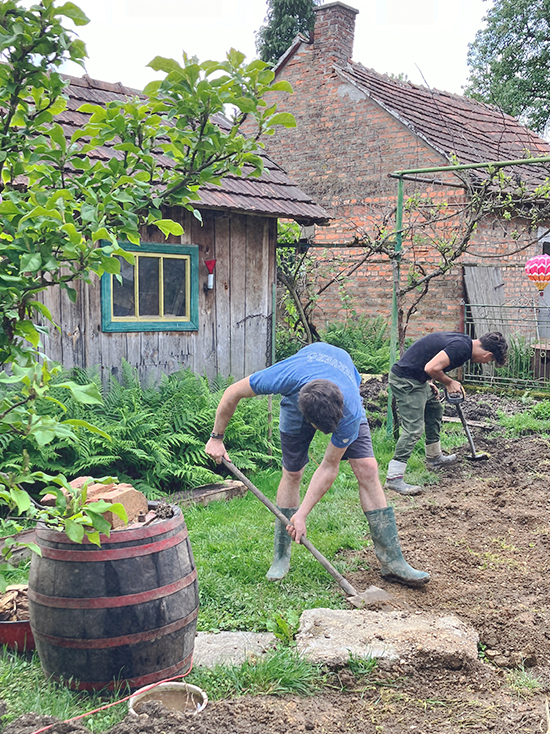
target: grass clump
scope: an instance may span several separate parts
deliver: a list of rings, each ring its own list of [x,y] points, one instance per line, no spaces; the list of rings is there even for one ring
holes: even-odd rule
[[[293,647],[279,646],[262,657],[246,660],[241,666],[217,665],[211,668],[194,668],[186,681],[208,692],[210,701],[247,695],[273,695],[277,696],[292,694],[304,696],[311,695],[323,686],[325,675],[321,667],[306,660]]]
[[[124,690],[110,692],[105,695],[101,692],[90,693],[73,691],[46,678],[42,670],[36,653],[30,657],[21,656],[5,648],[0,648],[0,688],[2,701],[6,704],[6,712],[0,719],[0,728],[24,714],[31,712],[41,715],[51,716],[63,721],[96,709],[127,695],[130,691]],[[82,723],[93,733],[105,731],[121,721],[126,716],[128,709],[127,703],[121,703],[85,718]]]

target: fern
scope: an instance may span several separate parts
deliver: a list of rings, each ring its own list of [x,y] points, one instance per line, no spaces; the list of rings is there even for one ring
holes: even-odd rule
[[[220,398],[231,381],[218,375],[211,383],[187,369],[163,377],[159,386],[140,382],[136,370],[123,361],[120,380],[112,378],[103,386],[98,369],[87,370],[77,369],[59,376],[59,380],[71,379],[80,384],[95,382],[102,393],[104,404],[91,406],[76,403],[65,389],[53,389],[53,396],[63,404],[65,410],[50,401],[40,401],[38,408],[41,413],[85,420],[108,434],[110,439],[83,429],[78,429],[76,441],[58,440],[43,448],[33,447],[29,450],[30,467],[48,472],[62,472],[70,479],[82,474],[118,476],[119,480],[131,483],[151,499],[176,491],[184,490],[219,479],[220,467],[216,467],[204,451]],[[226,443],[234,461],[246,469],[259,469],[281,464],[278,443],[277,419],[273,420],[272,431],[276,441],[268,437],[268,404],[266,396],[241,401],[226,432]],[[0,470],[22,464],[21,441],[16,437],[0,436]]]

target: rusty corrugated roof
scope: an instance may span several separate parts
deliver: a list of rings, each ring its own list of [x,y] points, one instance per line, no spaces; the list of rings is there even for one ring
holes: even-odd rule
[[[229,175],[222,179],[221,186],[205,185],[199,192],[201,199],[194,204],[199,208],[202,204],[205,208],[231,210],[267,216],[289,218],[304,223],[322,223],[330,219],[328,213],[294,183],[281,168],[262,151],[259,151],[264,163],[264,173],[259,177],[245,177],[253,169],[245,167],[243,176]],[[113,84],[91,79],[86,76],[81,78],[65,76],[70,82],[66,90],[68,101],[67,109],[55,120],[61,125],[68,138],[88,122],[89,115],[78,110],[84,103],[105,104],[112,101],[143,96],[140,91],[123,86],[119,83]],[[88,154],[92,158],[107,160],[113,157],[122,157],[123,152],[114,150],[111,145],[106,145]],[[159,153],[156,159],[160,166],[170,167],[174,163],[169,157]],[[222,116],[216,116],[216,122],[222,127],[230,125]]]
[[[354,85],[389,112],[450,161],[455,155],[461,164],[522,159],[526,157],[540,157],[550,155],[550,144],[495,106],[485,104],[466,97],[393,79],[351,61],[348,67],[335,67],[340,76]],[[513,169],[529,187],[539,185],[547,178],[545,171],[536,166],[518,166]]]

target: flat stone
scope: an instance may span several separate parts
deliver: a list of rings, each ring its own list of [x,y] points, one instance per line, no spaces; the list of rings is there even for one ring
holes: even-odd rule
[[[272,633],[232,632],[222,632],[214,634],[202,632],[196,634],[193,656],[193,666],[213,667],[218,664],[235,665],[240,665],[248,659],[261,657],[270,649],[274,648],[277,640]]]
[[[301,617],[299,631],[296,637],[297,647],[300,653],[315,663],[321,663],[333,666],[344,666],[352,655],[365,658],[384,658],[392,660],[411,660],[416,657],[437,661],[440,666],[456,670],[478,659],[478,636],[475,630],[453,615],[441,616],[400,611],[380,612],[365,610],[335,610],[319,608],[304,611]]]

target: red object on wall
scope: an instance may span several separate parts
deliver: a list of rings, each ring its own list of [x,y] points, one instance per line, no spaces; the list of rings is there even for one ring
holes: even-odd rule
[[[205,260],[205,263],[208,270],[208,274],[207,287],[208,289],[212,289],[214,284],[213,275],[214,268],[216,263],[216,259],[211,259],[209,260]]]

